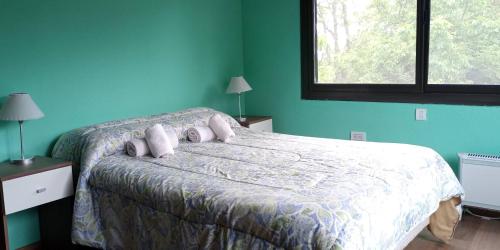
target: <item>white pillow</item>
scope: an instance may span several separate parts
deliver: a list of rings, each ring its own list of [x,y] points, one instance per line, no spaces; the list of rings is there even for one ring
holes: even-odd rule
[[[162,157],[168,154],[174,154],[174,150],[166,133],[161,124],[157,124],[152,127],[146,129],[145,134],[146,140],[152,155],[156,158]]]
[[[209,121],[209,126],[213,131],[216,135],[218,139],[224,142],[227,142],[230,137],[235,136],[234,132],[231,128],[228,122],[222,118],[219,114],[216,114],[211,117]]]

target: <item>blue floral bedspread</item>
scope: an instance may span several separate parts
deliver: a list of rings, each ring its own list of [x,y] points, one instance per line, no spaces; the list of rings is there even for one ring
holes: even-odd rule
[[[406,234],[436,211],[440,202],[463,194],[463,190],[448,164],[432,149],[412,145],[348,141],[295,136],[251,131],[241,127],[230,117],[221,113],[238,135],[228,143],[214,142],[196,144],[182,140],[174,155],[158,159],[150,157],[134,158],[124,155],[124,143],[132,138],[144,136],[144,129],[156,123],[174,128],[181,139],[186,137],[186,130],[191,126],[206,125],[210,116],[219,112],[205,108],[197,108],[169,114],[111,122],[74,130],[62,136],[53,150],[53,157],[63,158],[80,163],[81,171],[76,194],[72,236],[75,243],[108,249],[198,249],[202,248],[247,249],[395,249]]]

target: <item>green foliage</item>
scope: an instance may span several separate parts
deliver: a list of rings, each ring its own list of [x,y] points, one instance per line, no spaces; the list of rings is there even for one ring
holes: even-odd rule
[[[416,19],[416,0],[371,0],[359,1],[337,0],[318,0],[318,81],[326,83],[415,83]],[[472,84],[500,84],[500,17],[500,2],[495,0],[444,0],[432,2],[429,56],[429,83]]]

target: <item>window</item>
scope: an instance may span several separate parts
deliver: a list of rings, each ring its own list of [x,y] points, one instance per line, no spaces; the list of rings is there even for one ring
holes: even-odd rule
[[[302,95],[304,99],[326,99],[431,103],[442,103],[496,105],[500,105],[500,20],[497,16],[500,11],[500,0],[458,0],[454,1],[440,0],[361,0],[302,0],[301,13],[302,33]]]
[[[429,70],[428,81],[430,85],[456,84],[461,85],[500,85],[500,1],[496,0],[456,1],[448,1],[442,0],[433,2],[431,16],[429,52]]]
[[[382,1],[372,0],[358,1],[316,0],[316,71],[318,84],[332,83],[339,84],[353,83],[358,84],[415,84],[416,54],[416,0],[404,1]]]

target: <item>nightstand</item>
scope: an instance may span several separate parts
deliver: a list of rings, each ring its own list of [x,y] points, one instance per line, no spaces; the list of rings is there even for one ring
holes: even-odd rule
[[[270,116],[247,116],[245,121],[239,122],[241,126],[246,127],[250,129],[255,131],[266,132],[273,132],[272,117]]]
[[[9,249],[7,221],[7,215],[62,199],[73,195],[73,184],[72,163],[67,161],[60,160],[44,157],[35,157],[32,165],[26,166],[18,166],[8,163],[0,164],[0,199],[2,203],[1,210],[1,214],[2,226],[0,230],[0,249]]]

